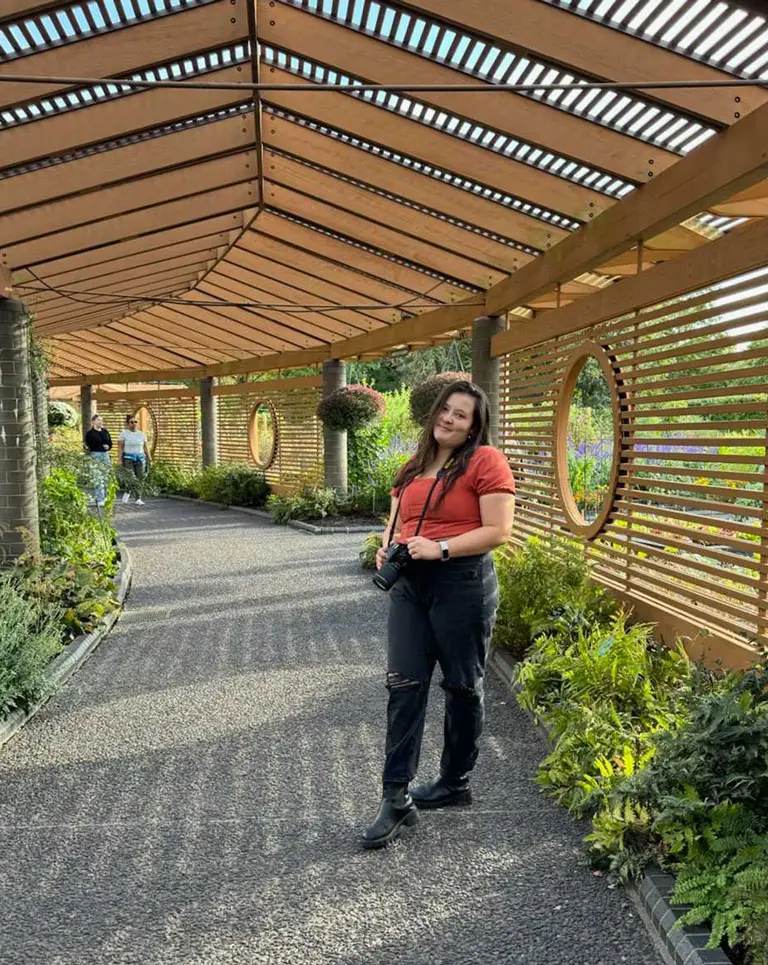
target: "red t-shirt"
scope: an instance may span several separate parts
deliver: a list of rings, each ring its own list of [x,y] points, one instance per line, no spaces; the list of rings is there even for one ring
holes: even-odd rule
[[[459,535],[480,527],[482,523],[479,500],[481,496],[496,493],[515,493],[514,477],[505,456],[492,446],[480,446],[475,452],[469,462],[466,472],[460,476],[438,508],[434,508],[444,485],[442,480],[435,488],[426,517],[419,535],[429,539],[445,539]],[[417,478],[410,482],[403,490],[396,527],[399,531],[399,541],[404,542],[414,535],[422,510],[435,478]],[[398,496],[397,489],[392,489],[391,496]]]

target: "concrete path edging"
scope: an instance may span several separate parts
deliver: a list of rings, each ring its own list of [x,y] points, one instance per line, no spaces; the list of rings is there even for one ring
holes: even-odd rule
[[[130,590],[133,572],[132,562],[127,546],[123,543],[117,543],[120,556],[120,567],[115,579],[117,590],[118,607],[99,621],[97,627],[89,633],[75,638],[51,661],[46,670],[43,683],[43,696],[34,704],[25,710],[17,709],[0,722],[0,748],[18,733],[27,723],[47,702],[66,681],[80,668],[108,634],[121,614],[125,600]]]
[[[376,527],[372,525],[367,527],[356,525],[345,527],[332,527],[313,524],[298,520],[291,520],[284,524],[277,524],[269,512],[249,507],[242,507],[173,494],[163,494],[162,498],[183,501],[206,506],[243,513],[264,519],[276,525],[282,525],[315,535],[329,535],[336,534],[345,535],[361,533],[366,534],[375,531]]]
[[[633,902],[652,939],[669,965],[733,965],[721,947],[712,949],[706,948],[712,933],[703,925],[690,927],[678,925],[679,920],[690,906],[672,905],[669,901],[675,882],[674,876],[657,868],[648,868],[639,881],[625,885],[625,889]],[[516,695],[521,688],[513,681],[517,662],[509,653],[498,648],[493,648],[488,663]],[[545,726],[535,720],[532,714],[528,713],[529,718],[540,734],[552,745],[551,737]]]

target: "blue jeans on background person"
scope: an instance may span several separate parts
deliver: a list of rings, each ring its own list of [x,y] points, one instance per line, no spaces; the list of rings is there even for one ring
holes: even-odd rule
[[[110,455],[105,451],[100,452],[94,451],[90,453],[91,458],[102,465],[96,466],[93,472],[95,485],[94,486],[94,493],[97,504],[101,505],[105,502],[106,496],[106,483],[109,473]]]

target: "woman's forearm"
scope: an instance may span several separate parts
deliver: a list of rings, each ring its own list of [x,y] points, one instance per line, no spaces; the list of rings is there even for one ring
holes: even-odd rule
[[[463,534],[447,539],[448,548],[450,557],[454,558],[484,554],[502,545],[507,541],[509,535],[502,527],[492,526],[482,526]]]

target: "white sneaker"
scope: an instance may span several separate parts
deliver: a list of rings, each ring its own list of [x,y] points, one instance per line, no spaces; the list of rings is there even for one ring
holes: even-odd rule
[[[145,505],[144,501],[140,498],[139,497],[136,501],[136,505],[139,506],[143,506]]]
[[[127,492],[123,494],[122,501],[124,504],[129,502],[130,500],[130,493],[127,493]]]

